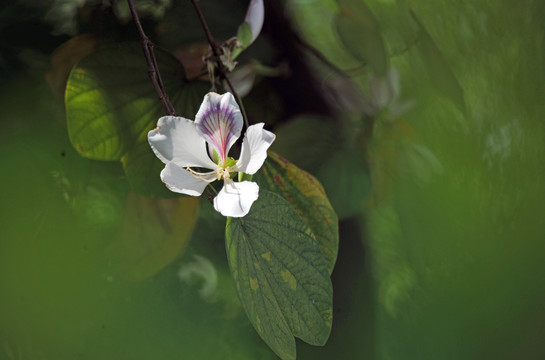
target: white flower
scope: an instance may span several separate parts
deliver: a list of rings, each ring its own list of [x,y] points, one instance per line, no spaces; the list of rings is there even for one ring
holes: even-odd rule
[[[221,95],[211,92],[206,95],[194,122],[183,117],[165,116],[158,120],[157,128],[148,133],[148,140],[156,156],[166,165],[160,175],[161,179],[171,191],[199,197],[208,184],[216,180],[223,180],[225,184],[214,200],[214,208],[224,216],[243,217],[248,213],[253,203],[258,197],[259,187],[255,182],[248,181],[236,182],[231,179],[232,174],[238,173],[255,174],[263,164],[267,156],[267,150],[275,138],[275,134],[263,129],[263,122],[248,127],[242,145],[240,159],[236,161],[228,156],[230,148],[240,136],[243,122],[240,110],[232,94],[228,93]],[[193,168],[202,168],[212,170],[207,172],[198,171]]]

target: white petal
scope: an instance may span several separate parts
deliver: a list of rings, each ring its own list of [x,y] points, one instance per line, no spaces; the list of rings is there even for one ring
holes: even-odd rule
[[[260,123],[248,127],[243,142],[240,157],[237,163],[237,170],[244,173],[251,174],[255,174],[263,164],[267,156],[267,150],[275,139],[275,135],[273,133],[263,129],[264,123]]]
[[[252,38],[249,44],[253,43],[258,36],[261,31],[263,25],[264,19],[264,5],[263,0],[251,0],[250,4],[249,4],[245,18],[245,21],[249,26],[252,34]]]
[[[162,171],[160,175],[161,179],[171,191],[194,196],[200,196],[209,182],[204,180],[211,180],[215,178],[215,172],[211,172],[206,174],[200,178],[186,170],[172,163],[168,163]]]
[[[231,93],[226,93],[222,95],[213,92],[206,94],[202,104],[196,115],[195,123],[200,134],[217,152],[221,159],[226,159],[229,150],[235,141],[240,137],[243,121],[239,107]]]
[[[181,117],[165,116],[158,120],[157,128],[148,132],[148,141],[154,152],[159,159],[166,164],[172,162],[181,167],[192,166],[214,169],[216,166],[209,157],[206,150],[206,143],[199,134],[193,121]]]
[[[234,87],[237,93],[241,97],[245,97],[251,90],[254,84],[257,73],[257,66],[253,63],[241,66],[237,66],[236,70],[232,72],[227,75],[229,79]]]
[[[254,182],[247,181],[239,182],[234,182],[229,180],[224,182],[224,185],[222,189],[214,199],[214,208],[224,216],[237,217],[242,217],[249,213],[251,207],[255,200],[257,200],[259,192],[259,186]]]

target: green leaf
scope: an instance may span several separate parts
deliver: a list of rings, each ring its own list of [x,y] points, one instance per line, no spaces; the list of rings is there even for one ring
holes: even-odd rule
[[[340,11],[336,0],[316,0],[312,1],[304,0],[286,0],[286,11],[287,11],[297,27],[298,32],[304,41],[322,54],[337,67],[341,69],[350,69],[359,66],[360,62],[355,59],[347,50],[339,40],[339,35],[334,26],[336,18]]]
[[[339,125],[329,118],[313,115],[301,115],[275,128],[276,139],[272,145],[271,149],[286,158],[287,158],[297,166],[307,171],[315,171],[323,163],[324,159],[328,157],[332,150],[342,144],[342,140],[339,129]]]
[[[341,40],[347,49],[353,56],[359,60],[369,64],[376,74],[385,75],[387,68],[387,57],[382,37],[377,20],[365,3],[361,0],[338,0],[340,12],[337,19],[337,29]]]
[[[170,264],[183,253],[191,238],[197,219],[200,199],[196,197],[185,197],[173,199],[150,199],[131,192],[126,199],[125,210],[120,233],[108,250],[113,263],[118,269],[121,275],[128,280],[137,281],[146,279],[154,275]]]
[[[455,104],[461,111],[466,112],[466,106],[464,96],[464,92],[461,86],[453,72],[448,62],[424,26],[413,11],[410,12],[412,16],[419,28],[419,41],[415,44],[420,53],[422,60],[425,64],[433,86],[444,96]]]
[[[332,272],[337,257],[339,237],[338,230],[338,218],[322,186],[317,179],[305,171],[300,169],[285,159],[273,152],[269,152],[268,157],[261,171],[254,176],[254,180],[260,185],[260,189],[264,189],[277,193],[287,200],[309,226],[314,234],[326,261],[330,273]]]
[[[332,321],[332,286],[324,257],[310,229],[288,202],[278,195],[265,190],[260,190],[259,198],[254,204],[249,214],[243,218],[229,218],[226,227],[226,246],[229,263],[237,292],[251,322],[259,334],[278,356],[285,360],[295,359],[296,353],[294,336],[314,345],[323,345],[328,340]]]
[[[125,174],[131,188],[139,194],[147,197],[160,198],[165,198],[178,196],[169,190],[159,179],[159,175],[165,165],[160,161],[154,155],[149,153],[150,149],[148,142],[141,141],[133,146],[133,148],[122,157],[121,160]]]
[[[81,60],[73,69],[68,80],[65,93],[66,114],[68,131],[72,144],[81,155],[93,159],[111,161],[122,160],[128,178],[135,191],[144,195],[161,197],[170,196],[159,179],[159,171],[162,165],[147,144],[147,132],[154,128],[159,117],[165,114],[147,72],[147,65],[140,45],[136,43],[128,43],[102,49]],[[204,95],[209,88],[205,82],[192,82],[187,80],[182,66],[173,56],[166,52],[156,48],[155,53],[167,93],[176,109],[182,116],[193,118]],[[151,168],[155,173],[150,173]]]

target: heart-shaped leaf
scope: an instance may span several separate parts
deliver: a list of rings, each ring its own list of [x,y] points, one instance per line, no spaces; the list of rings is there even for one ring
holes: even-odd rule
[[[332,272],[337,256],[339,236],[338,231],[338,218],[322,186],[315,177],[291,163],[274,152],[269,151],[267,159],[262,169],[254,178],[261,188],[277,193],[287,200],[312,230],[321,249],[330,273]]]
[[[260,190],[259,198],[254,204],[249,214],[242,218],[229,218],[226,227],[226,246],[228,258],[236,289],[248,316],[258,333],[277,355],[284,359],[295,359],[296,352],[294,336],[314,345],[322,345],[328,340],[332,321],[332,287],[326,262],[310,228],[287,201],[278,195],[265,190]]]
[[[81,155],[92,159],[112,161],[123,160],[126,174],[135,191],[148,196],[164,197],[170,195],[159,179],[159,174],[156,170],[161,168],[161,164],[147,145],[147,133],[156,126],[157,119],[165,114],[147,72],[147,65],[140,45],[135,43],[112,46],[99,50],[80,61],[71,72],[66,88],[65,96],[66,114],[68,130],[72,144]],[[204,95],[208,89],[207,83],[187,80],[182,65],[169,53],[156,49],[156,56],[165,87],[175,108],[182,116],[193,118]],[[134,166],[134,164],[146,164],[146,166]],[[150,173],[152,167],[154,172]]]

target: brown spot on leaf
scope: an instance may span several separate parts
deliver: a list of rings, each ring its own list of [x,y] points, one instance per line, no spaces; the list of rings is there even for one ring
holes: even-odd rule
[[[284,183],[282,179],[279,175],[275,175],[274,178],[275,183],[279,185],[283,185]]]
[[[277,160],[285,165],[289,165],[291,163],[288,160],[278,154],[274,153],[274,156],[276,156]]]

